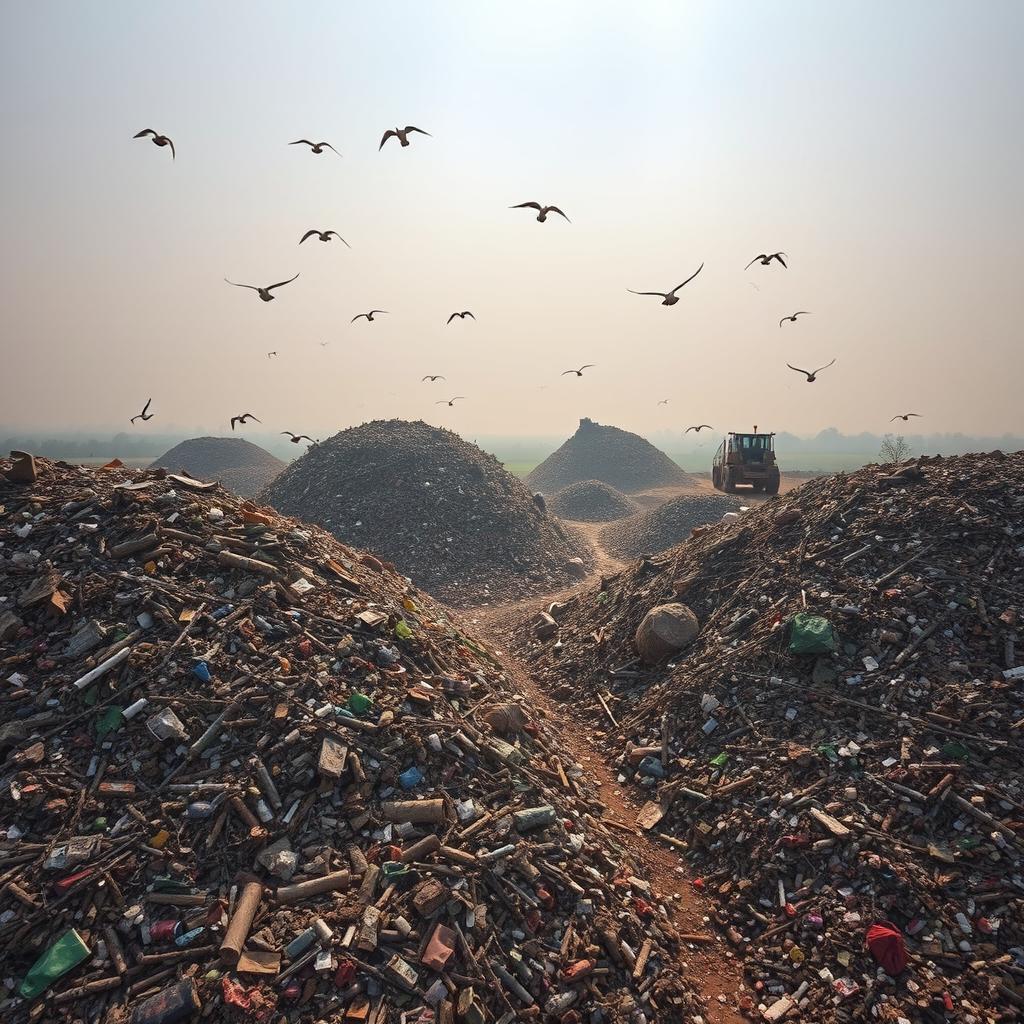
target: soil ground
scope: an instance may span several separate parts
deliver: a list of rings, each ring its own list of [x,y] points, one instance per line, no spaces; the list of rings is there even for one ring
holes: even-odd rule
[[[743,967],[726,942],[709,926],[710,901],[700,893],[686,860],[672,847],[636,826],[636,815],[647,796],[637,787],[621,785],[607,755],[604,732],[596,731],[573,714],[573,709],[552,699],[505,646],[505,638],[521,628],[529,615],[598,581],[602,575],[614,574],[626,564],[603,549],[598,538],[606,523],[569,522],[590,541],[594,554],[594,568],[588,577],[574,587],[521,600],[503,602],[497,594],[489,604],[460,608],[461,615],[501,658],[504,665],[537,711],[561,736],[569,753],[589,774],[597,786],[606,809],[605,819],[615,822],[625,844],[647,870],[655,892],[674,910],[673,923],[679,932],[715,937],[712,943],[690,944],[681,960],[689,977],[696,981],[707,1002],[708,1024],[738,1024],[745,1019],[737,1009]],[[696,486],[659,488],[629,495],[643,508],[652,508],[682,494],[713,493],[710,479],[699,478]],[[751,505],[768,499],[767,495],[739,490],[736,497]],[[800,485],[806,476],[783,476],[782,493]]]

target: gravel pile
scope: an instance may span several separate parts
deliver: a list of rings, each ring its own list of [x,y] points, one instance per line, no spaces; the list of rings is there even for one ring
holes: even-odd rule
[[[629,559],[662,551],[687,539],[694,527],[718,522],[724,513],[738,510],[742,504],[735,499],[720,495],[705,494],[680,496],[652,509],[611,524],[602,531],[601,542],[607,551],[619,558]]]
[[[519,596],[562,587],[584,576],[592,557],[587,543],[535,505],[531,493],[493,457],[451,432],[419,421],[373,421],[342,432],[313,447],[289,467],[263,492],[262,499],[279,509],[327,528],[339,539],[367,549],[390,561],[419,586],[446,600],[462,604],[487,599],[490,593]]]
[[[634,502],[615,488],[598,480],[588,480],[573,484],[557,492],[548,502],[548,508],[561,518],[590,522],[608,522],[631,515],[640,509]]]
[[[252,497],[272,482],[285,467],[286,463],[249,441],[235,437],[203,437],[186,440],[175,446],[152,463],[149,468],[163,468],[175,473],[185,469],[188,475],[201,480],[215,480],[242,497]]]
[[[545,493],[552,493],[580,481],[599,480],[626,492],[643,490],[656,487],[693,484],[693,479],[665,454],[640,436],[618,428],[599,424],[583,417],[575,434],[526,477],[527,486]]]

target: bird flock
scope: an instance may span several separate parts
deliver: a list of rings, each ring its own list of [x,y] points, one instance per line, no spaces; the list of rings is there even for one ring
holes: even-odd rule
[[[705,266],[703,262],[692,274],[668,292],[627,290],[630,294],[660,298],[663,306],[674,306],[680,301],[679,292],[699,275]],[[378,146],[379,153],[390,139],[397,139],[402,149],[411,145],[410,134],[418,134],[432,138],[431,133],[412,125],[385,130]],[[536,210],[538,223],[546,223],[549,214],[557,214],[570,224],[570,219],[560,207],[531,200],[513,205],[508,208]],[[298,273],[291,278],[265,286],[240,283],[223,278],[230,285],[255,291],[263,302],[274,301],[273,291],[292,283],[300,277]],[[744,271],[755,265],[770,267],[775,261],[784,269],[788,269],[788,256],[784,251],[758,253],[746,266]],[[133,139],[149,139],[156,147],[170,149],[172,160],[176,159],[175,145],[170,137],[148,128],[134,134]],[[350,245],[336,230],[311,228],[300,237],[299,245],[314,237],[323,243],[337,239],[350,249]],[[330,142],[299,139],[287,144],[291,146],[308,146],[312,155],[322,155],[327,148],[338,157],[343,156]],[[786,363],[787,368],[805,376],[806,383],[814,383],[821,372],[836,364],[836,358],[812,371]],[[372,309],[352,317],[350,324],[362,319],[372,324],[376,316],[388,314],[386,310]],[[230,417],[231,430],[250,421],[263,422],[251,413]],[[454,320],[477,319],[471,310],[453,311],[445,323],[449,326]],[[146,422],[155,416],[149,410],[152,401],[150,397],[140,413],[130,418],[132,424],[139,420]],[[594,368],[597,364],[585,364],[577,368],[565,369],[560,375],[582,378],[585,370]],[[779,319],[779,329],[786,323],[796,323],[799,317],[811,315],[810,311],[800,310]],[[306,439],[312,444],[319,444],[308,435],[282,431],[294,444]],[[905,422],[922,414],[912,412],[894,415],[890,422],[901,420]],[[451,406],[467,397],[459,395],[438,401],[434,404]],[[429,374],[422,377],[421,382],[435,383],[447,379],[441,374]],[[683,434],[714,428],[704,423],[687,427]],[[279,355],[275,350],[267,353],[268,360]],[[668,404],[668,399],[657,401],[659,406]],[[753,288],[760,290],[756,284],[750,282]]]

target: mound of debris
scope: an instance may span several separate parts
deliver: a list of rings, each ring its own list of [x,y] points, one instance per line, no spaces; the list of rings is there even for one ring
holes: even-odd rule
[[[359,545],[394,563],[417,584],[439,597],[463,604],[495,594],[518,596],[558,588],[583,577],[592,558],[589,545],[542,510],[525,487],[494,458],[450,431],[419,421],[373,421],[342,432],[315,446],[288,467],[262,495],[262,499],[284,512],[321,525],[342,541]]]
[[[687,538],[695,527],[717,522],[728,512],[737,512],[741,506],[740,501],[723,495],[713,494],[680,496],[658,506],[606,527],[601,533],[601,545],[616,557],[626,560],[662,551],[679,543]]]
[[[547,493],[553,493],[580,481],[599,480],[627,493],[658,487],[692,485],[695,481],[666,455],[639,435],[614,427],[599,424],[583,417],[575,434],[531,472],[525,479],[529,487]]]
[[[614,733],[622,775],[651,790],[638,822],[683,849],[720,905],[717,918],[758,986],[767,1019],[837,1020],[940,1021],[951,1012],[977,1022],[1017,1018],[1024,1003],[1024,668],[1020,640],[1024,582],[1024,455],[996,452],[823,477],[626,571],[551,611],[559,623],[526,651],[544,686],[591,709],[595,684]]]
[[[203,437],[182,441],[152,463],[150,468],[164,468],[171,472],[182,472],[194,478],[217,481],[243,497],[253,497],[270,484],[286,466],[284,462],[258,446],[238,437]]]
[[[635,513],[640,508],[631,499],[613,487],[598,480],[589,480],[576,483],[562,489],[549,499],[548,508],[561,518],[589,522],[609,522]]]
[[[39,459],[36,483],[0,482],[0,640],[3,654],[0,933],[8,988],[0,1004],[3,1021],[129,1020],[137,1024],[204,1019],[363,1021],[506,1021],[543,1012],[547,1020],[691,1021],[702,1008],[679,975],[682,944],[660,899],[606,823],[586,772],[569,760],[544,721],[531,721],[494,656],[464,635],[458,622],[373,558],[341,545],[327,533],[239,499],[217,486],[156,471],[94,471]],[[30,480],[32,465],[21,460],[15,476]]]

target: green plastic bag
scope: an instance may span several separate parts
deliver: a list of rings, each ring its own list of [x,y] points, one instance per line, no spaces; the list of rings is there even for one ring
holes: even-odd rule
[[[368,712],[374,704],[371,698],[358,692],[355,692],[350,695],[348,702],[348,709],[355,714],[362,714]]]
[[[97,739],[101,741],[111,734],[119,730],[125,721],[121,708],[116,706],[109,706],[98,718],[96,724],[96,731]]]
[[[395,623],[394,631],[395,635],[398,639],[405,640],[411,639],[414,635],[412,630],[405,621],[404,619],[400,619]]]
[[[30,968],[19,989],[19,995],[26,999],[33,999],[56,981],[90,956],[90,951],[76,930],[70,928],[44,952]]]
[[[801,612],[793,616],[789,622],[789,652],[796,654],[826,654],[836,650],[838,643],[832,624],[823,617]]]

